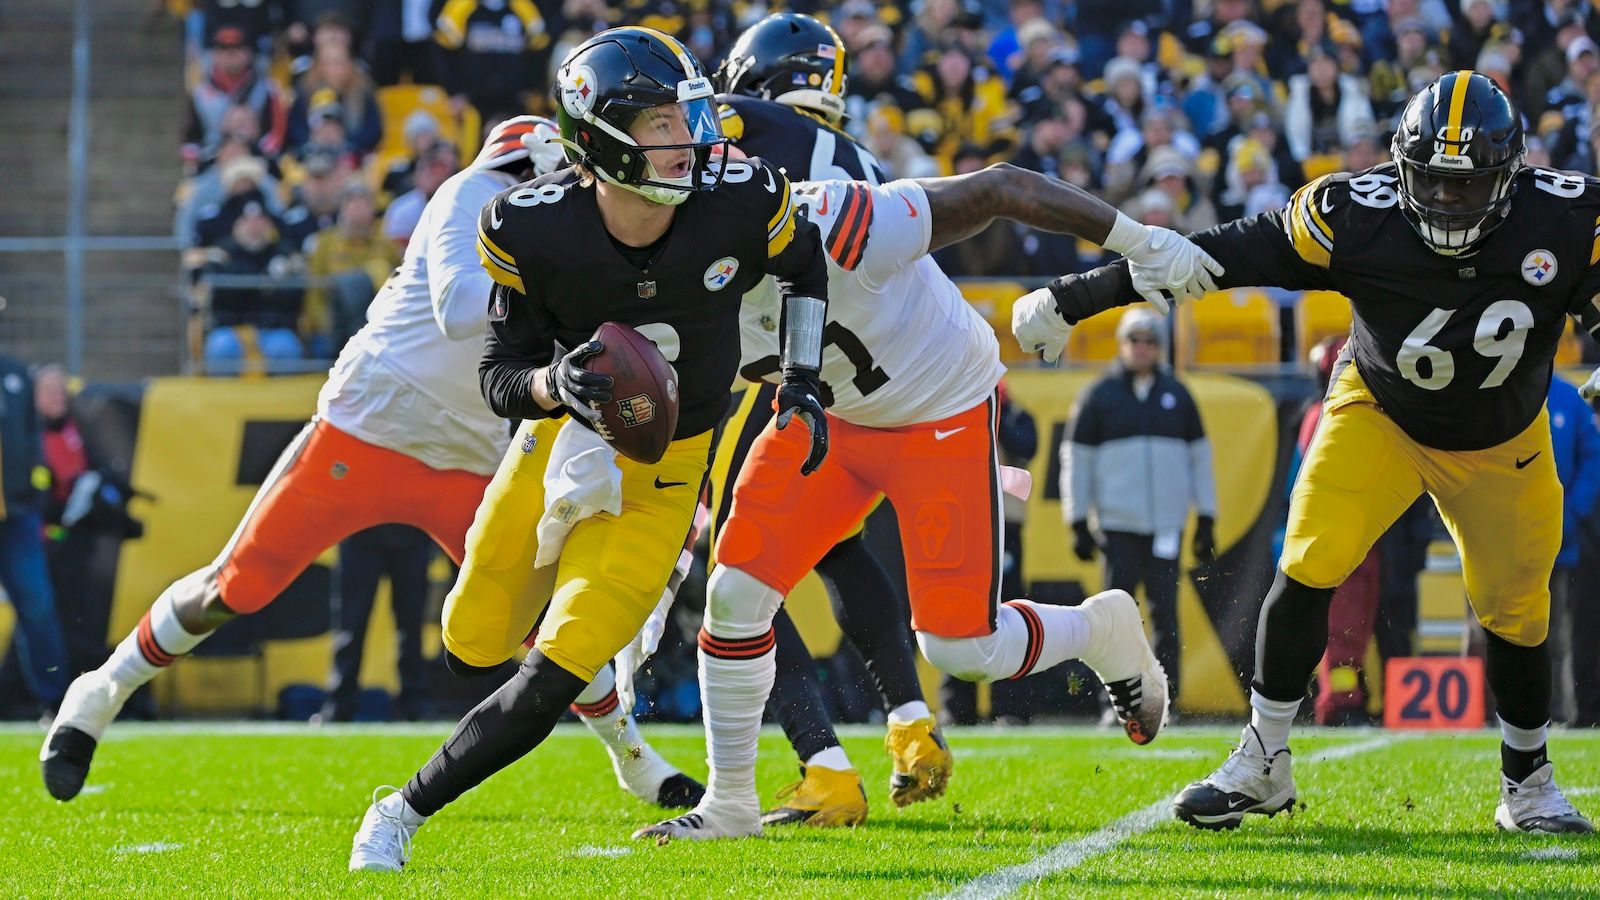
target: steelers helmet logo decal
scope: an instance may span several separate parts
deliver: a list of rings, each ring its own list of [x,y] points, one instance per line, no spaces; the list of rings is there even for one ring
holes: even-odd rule
[[[596,78],[592,69],[586,65],[580,65],[563,72],[560,81],[561,95],[563,106],[570,115],[580,119],[584,118],[594,106],[596,98]]]
[[[712,263],[708,268],[703,277],[704,286],[711,291],[718,291],[727,286],[734,276],[738,268],[738,261],[732,257],[724,257]]]
[[[1542,286],[1551,283],[1554,279],[1558,270],[1558,264],[1556,258],[1550,251],[1543,249],[1536,249],[1525,256],[1521,266],[1521,274],[1525,281],[1531,285]]]

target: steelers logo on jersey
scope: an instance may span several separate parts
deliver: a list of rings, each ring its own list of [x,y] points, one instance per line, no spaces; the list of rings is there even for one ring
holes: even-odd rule
[[[738,260],[732,257],[724,257],[712,263],[706,271],[703,277],[704,286],[710,291],[718,291],[725,287],[733,278],[738,269]]]
[[[1557,273],[1558,267],[1556,258],[1550,251],[1543,249],[1536,249],[1525,256],[1521,265],[1521,275],[1527,283],[1537,286],[1548,284],[1553,281]]]

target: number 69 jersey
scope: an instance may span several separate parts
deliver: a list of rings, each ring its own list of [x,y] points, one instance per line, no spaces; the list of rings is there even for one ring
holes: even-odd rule
[[[957,287],[927,254],[931,235],[930,210],[925,192],[915,181],[899,180],[882,186],[850,181],[801,182],[795,185],[795,198],[819,229],[828,260],[829,306],[820,374],[832,401],[830,412],[848,422],[866,427],[887,428],[937,421],[978,406],[990,396],[1004,371],[993,329],[966,301]],[[770,278],[746,295],[741,313],[742,373],[748,380],[776,380],[779,367],[779,299],[774,281]]]
[[[1557,347],[1569,313],[1592,327],[1600,318],[1593,301],[1600,289],[1600,181],[1571,173],[1526,168],[1518,176],[1508,218],[1470,254],[1452,257],[1435,253],[1423,243],[1400,208],[1396,168],[1391,162],[1358,174],[1325,175],[1300,189],[1283,210],[1225,224],[1191,236],[1227,268],[1222,286],[1272,285],[1292,289],[1332,289],[1350,297],[1354,315],[1352,338],[1345,349],[1380,407],[1409,437],[1426,446],[1444,450],[1479,450],[1503,443],[1523,431],[1543,407]]]

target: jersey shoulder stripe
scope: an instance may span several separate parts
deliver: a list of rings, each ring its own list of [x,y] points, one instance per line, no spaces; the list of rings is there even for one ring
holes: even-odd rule
[[[1330,268],[1334,239],[1334,233],[1317,206],[1319,192],[1326,200],[1330,176],[1324,175],[1299,189],[1291,198],[1284,219],[1284,226],[1288,237],[1299,256],[1307,262],[1321,268]]]
[[[719,104],[719,113],[720,127],[724,136],[737,143],[744,138],[745,128],[744,119],[740,112],[731,105],[726,102]]]
[[[845,195],[825,243],[826,252],[841,269],[852,271],[859,266],[865,252],[873,215],[873,198],[871,189],[856,183],[846,185]]]
[[[794,204],[791,185],[788,179],[780,176],[781,186],[781,201],[775,214],[769,221],[767,231],[768,259],[778,257],[791,243],[796,226]]]
[[[488,232],[480,216],[478,231],[477,250],[482,265],[495,282],[514,289],[523,295],[527,293],[518,268],[513,257],[498,246]],[[490,215],[490,210],[499,202],[497,197],[486,208],[482,216]]]

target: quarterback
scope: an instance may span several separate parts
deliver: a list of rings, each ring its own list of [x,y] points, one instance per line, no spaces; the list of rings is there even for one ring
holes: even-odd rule
[[[1290,807],[1296,799],[1288,741],[1290,726],[1327,642],[1330,598],[1387,528],[1425,491],[1431,496],[1459,550],[1469,600],[1486,634],[1487,680],[1497,700],[1502,746],[1496,826],[1519,831],[1590,832],[1593,828],[1558,789],[1546,750],[1551,695],[1548,580],[1561,540],[1561,500],[1545,403],[1555,353],[1568,315],[1593,334],[1600,325],[1600,182],[1590,176],[1525,167],[1522,117],[1493,81],[1472,71],[1446,73],[1410,100],[1401,117],[1388,162],[1360,173],[1323,176],[1298,190],[1285,209],[1211,228],[1192,237],[1227,267],[1223,285],[1338,290],[1352,300],[1353,332],[1334,369],[1321,420],[1293,489],[1284,548],[1259,618],[1249,724],[1233,754],[1210,776],[1186,788],[1174,802],[1177,817],[1201,828],[1235,827],[1248,812],[1271,815]],[[1062,320],[1069,321],[1130,299],[1127,272],[1114,265],[1050,285]],[[1591,398],[1600,387],[1598,372],[1583,389]]]

